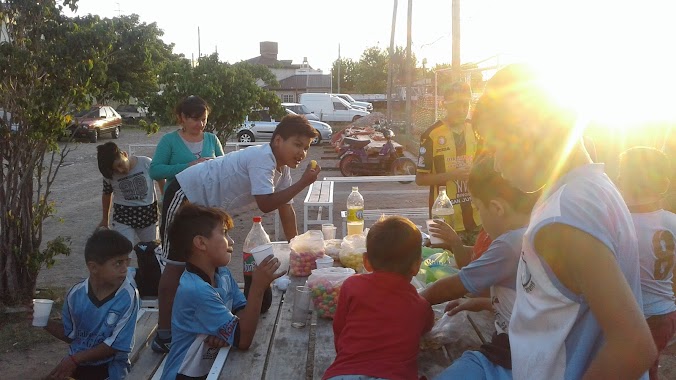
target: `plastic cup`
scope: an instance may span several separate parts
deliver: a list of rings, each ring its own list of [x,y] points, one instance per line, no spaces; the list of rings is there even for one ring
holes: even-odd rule
[[[435,219],[428,219],[427,221],[426,219],[427,228],[430,241],[431,244],[442,244],[444,241],[441,239],[432,235],[430,231],[430,226],[436,224],[434,220]]]
[[[256,263],[256,265],[260,265],[265,258],[271,255],[274,255],[274,251],[273,246],[272,244],[265,244],[251,249],[251,253],[253,256]]]
[[[306,326],[308,318],[308,314],[310,310],[311,292],[310,288],[306,286],[296,286],[294,296],[292,319],[292,327],[297,328],[302,328]]]
[[[291,249],[287,242],[273,242],[272,245],[273,251],[273,255],[278,259],[280,263],[280,267],[278,269],[275,274],[281,273],[289,270],[290,254]]]
[[[333,264],[334,260],[332,257],[328,256],[324,256],[315,260],[316,261],[317,269],[329,268],[333,267]]]
[[[332,224],[322,224],[322,231],[324,239],[325,240],[330,240],[335,239],[336,231],[336,227]]]
[[[356,222],[347,222],[347,235],[362,234],[364,227],[364,222],[362,221],[358,221]]]
[[[32,325],[38,327],[42,327],[47,326],[49,318],[54,301],[47,299],[33,299],[33,320]]]

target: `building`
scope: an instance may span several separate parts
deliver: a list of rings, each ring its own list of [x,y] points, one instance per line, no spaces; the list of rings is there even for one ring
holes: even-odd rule
[[[267,88],[271,91],[275,92],[283,102],[298,102],[301,93],[310,92],[327,93],[332,92],[331,83],[331,75],[325,74],[320,69],[314,69],[310,66],[306,56],[302,64],[293,64],[292,60],[278,60],[278,42],[264,41],[260,43],[260,56],[243,61],[252,64],[260,64],[268,67],[275,76],[279,84],[277,88]],[[260,87],[265,85],[261,82],[259,82]]]

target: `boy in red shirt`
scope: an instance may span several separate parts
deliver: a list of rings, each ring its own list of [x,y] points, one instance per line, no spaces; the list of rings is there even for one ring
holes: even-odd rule
[[[434,315],[429,303],[421,297],[410,283],[412,276],[418,273],[422,259],[421,235],[416,226],[405,217],[394,216],[380,219],[369,231],[366,243],[367,252],[364,256],[364,268],[373,273],[356,275],[347,279],[342,286],[333,325],[335,347],[338,356],[323,376],[324,380],[343,380],[377,378],[396,380],[418,379],[417,362],[420,337],[431,329],[434,323]]]

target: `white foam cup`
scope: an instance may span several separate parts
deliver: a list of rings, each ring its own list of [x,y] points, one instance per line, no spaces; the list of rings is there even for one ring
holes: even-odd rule
[[[322,224],[322,231],[325,242],[327,240],[335,239],[336,231],[337,228],[332,224]]]
[[[437,223],[432,219],[428,219],[427,221],[426,219],[427,228],[430,241],[431,244],[441,244],[444,242],[443,240],[432,235],[432,233],[430,231],[430,226]]]
[[[33,320],[32,325],[38,327],[42,327],[47,326],[50,314],[54,301],[47,299],[33,299]]]
[[[274,254],[273,245],[271,244],[265,244],[251,249],[251,253],[253,256],[256,263],[256,265],[260,265],[265,258],[269,256]]]
[[[334,260],[332,257],[328,256],[324,256],[320,258],[318,258],[314,261],[316,261],[317,269],[329,268],[333,267],[333,264]]]

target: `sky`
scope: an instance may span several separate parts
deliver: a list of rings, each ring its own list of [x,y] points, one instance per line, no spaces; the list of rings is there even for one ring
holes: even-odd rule
[[[618,81],[642,84],[634,90],[649,94],[659,93],[673,85],[676,89],[676,51],[673,47],[676,25],[673,19],[676,9],[670,0],[565,0],[461,0],[461,63],[474,62],[498,55],[500,61],[492,60],[485,64],[527,62],[547,69],[564,84],[579,86],[584,83],[600,88],[617,85]],[[174,51],[189,57],[198,55],[197,28],[201,30],[201,52],[208,55],[217,49],[221,60],[233,63],[258,56],[260,41],[277,41],[279,46],[278,58],[300,63],[307,57],[309,64],[328,73],[334,60],[338,58],[339,44],[342,57],[358,60],[365,49],[374,46],[386,49],[389,45],[394,0],[251,0],[243,1],[193,0],[186,2],[159,0],[79,0],[78,16],[91,13],[106,17],[137,13],[143,22],[156,22],[165,33],[164,42],[176,44]],[[412,19],[412,49],[420,64],[425,57],[428,69],[436,64],[451,62],[451,0],[413,0]],[[395,45],[406,46],[406,25],[408,1],[402,0],[398,2]]]

